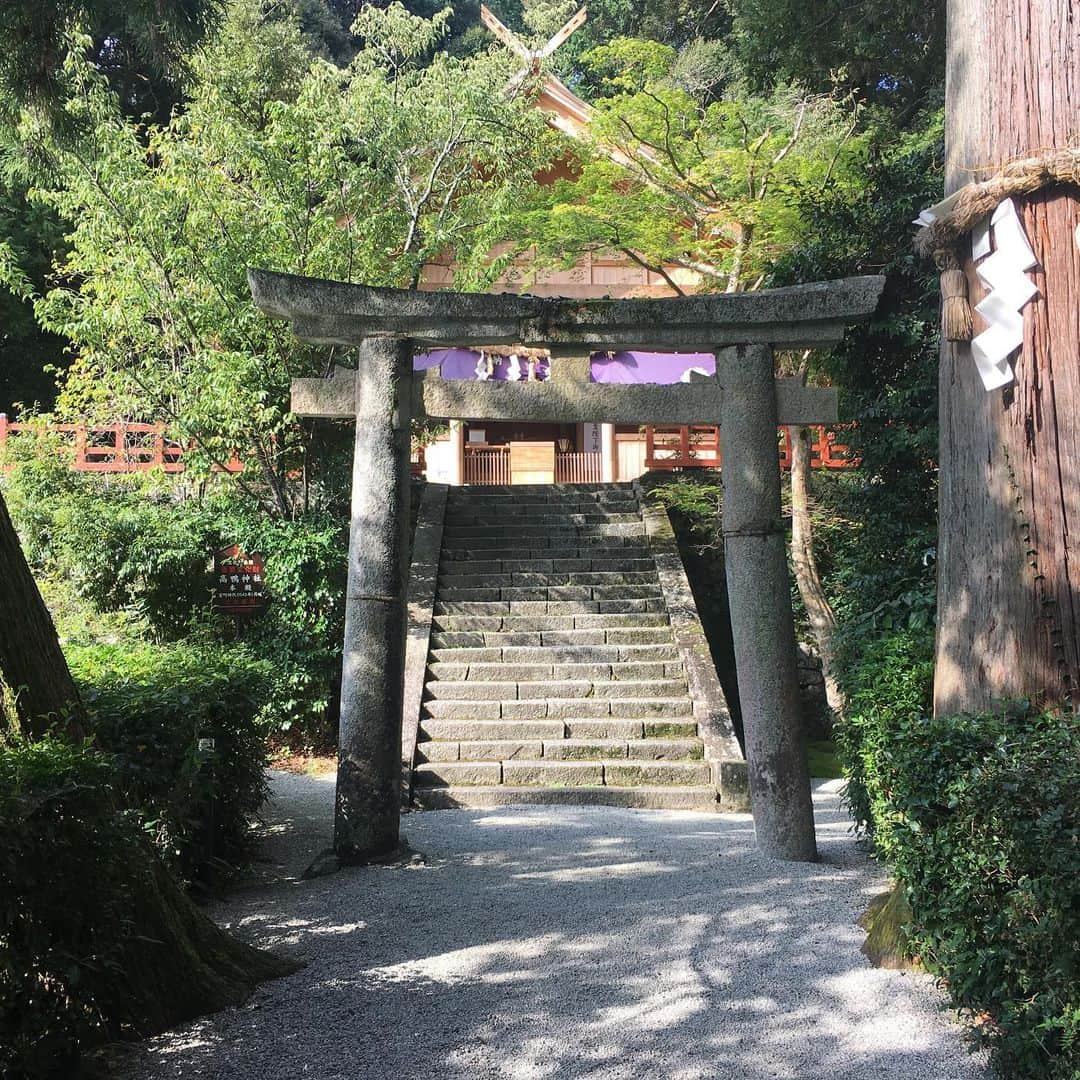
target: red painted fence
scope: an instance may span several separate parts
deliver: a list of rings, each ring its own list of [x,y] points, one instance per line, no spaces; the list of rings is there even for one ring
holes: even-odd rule
[[[84,472],[128,473],[161,469],[168,473],[178,473],[184,470],[184,449],[181,444],[166,438],[164,424],[133,423],[98,425],[21,423],[10,421],[5,414],[0,413],[0,449],[11,434],[26,431],[56,433],[74,449],[73,470]],[[221,471],[238,472],[243,470],[243,464],[235,454],[228,463],[220,467]]]
[[[130,423],[109,425],[43,424],[13,422],[0,412],[0,450],[11,433],[34,430],[60,434],[74,449],[73,470],[87,472],[128,473],[161,469],[169,474],[183,472],[184,446],[166,437],[164,424]],[[720,463],[719,428],[707,425],[645,427],[645,462],[647,469],[662,470],[717,467]],[[486,448],[486,457],[466,453],[465,483],[509,483],[509,447]],[[847,446],[838,442],[836,432],[816,426],[810,461],[814,468],[840,469],[854,467],[859,463]],[[557,454],[557,480],[561,482],[582,482],[598,480],[599,454]],[[780,463],[783,468],[791,467],[790,430],[780,428]],[[412,475],[422,475],[424,464],[423,449],[412,452]],[[232,473],[243,471],[244,465],[235,454],[222,470]]]
[[[647,426],[645,430],[645,465],[650,470],[668,470],[692,468],[714,468],[721,465],[719,427],[707,425]],[[811,466],[815,468],[840,469],[855,467],[858,461],[847,446],[836,441],[836,433],[825,428],[813,426],[814,437],[811,446]],[[780,465],[784,468],[791,468],[791,434],[788,427],[781,427],[779,443]]]

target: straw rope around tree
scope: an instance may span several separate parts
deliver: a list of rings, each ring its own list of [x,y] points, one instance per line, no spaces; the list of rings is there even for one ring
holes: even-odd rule
[[[1068,148],[1008,163],[993,178],[965,186],[957,193],[946,212],[920,231],[915,240],[916,252],[925,257],[932,257],[941,273],[940,281],[943,300],[942,327],[945,338],[950,341],[969,341],[973,333],[973,317],[968,298],[967,280],[962,267],[967,252],[962,249],[965,238],[977,224],[993,212],[1004,199],[1030,195],[1054,185],[1080,185],[1080,148]]]

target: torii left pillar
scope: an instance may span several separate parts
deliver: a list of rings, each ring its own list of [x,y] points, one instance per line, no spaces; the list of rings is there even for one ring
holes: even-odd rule
[[[340,864],[358,864],[395,850],[399,847],[400,805],[400,743],[407,613],[410,429],[412,345],[408,340],[369,336],[360,343],[355,386],[355,435],[339,733],[339,761],[335,810],[334,849]]]

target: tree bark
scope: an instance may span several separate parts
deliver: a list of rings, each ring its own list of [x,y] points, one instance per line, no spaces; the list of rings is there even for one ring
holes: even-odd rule
[[[1033,273],[1040,293],[1024,310],[1025,341],[1014,361],[1016,385],[988,394],[983,388],[967,343],[943,343],[940,367],[940,514],[938,628],[936,648],[935,707],[939,713],[982,710],[1004,700],[1069,701],[1080,676],[1080,600],[1077,596],[1080,552],[1080,269],[1074,236],[1080,214],[1076,189],[1054,186],[1016,204],[1039,265]],[[948,14],[946,193],[995,173],[1004,162],[1072,144],[1080,100],[1080,24],[1068,0],[950,0]],[[967,266],[973,305],[985,293]]]
[[[27,563],[4,500],[0,494],[0,715],[13,716],[23,734],[34,739],[53,725],[59,725],[68,737],[79,740],[83,734],[83,713],[78,694],[59,643],[54,625]]]
[[[791,426],[789,430],[791,442],[791,551],[794,574],[801,598],[806,609],[821,662],[827,703],[834,715],[843,716],[844,697],[835,676],[833,637],[836,627],[836,617],[822,585],[816,561],[810,503],[811,458],[810,429],[805,426]]]

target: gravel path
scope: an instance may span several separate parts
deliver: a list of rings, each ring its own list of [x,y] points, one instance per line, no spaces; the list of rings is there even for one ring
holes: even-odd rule
[[[858,951],[863,935],[854,922],[884,878],[850,837],[833,782],[819,786],[816,796],[822,863],[810,866],[770,862],[754,854],[751,819],[682,812],[536,807],[412,814],[404,820],[408,841],[426,856],[422,864],[354,869],[309,882],[298,878],[328,836],[334,780],[274,774],[262,883],[229,898],[214,914],[249,939],[309,961],[296,975],[262,987],[249,1003],[141,1044],[126,1053],[122,1074],[134,1080],[180,1077],[202,1080],[469,1080],[488,1077],[508,1080],[985,1080],[989,1075],[981,1058],[970,1056],[937,991],[926,977],[871,968]]]

